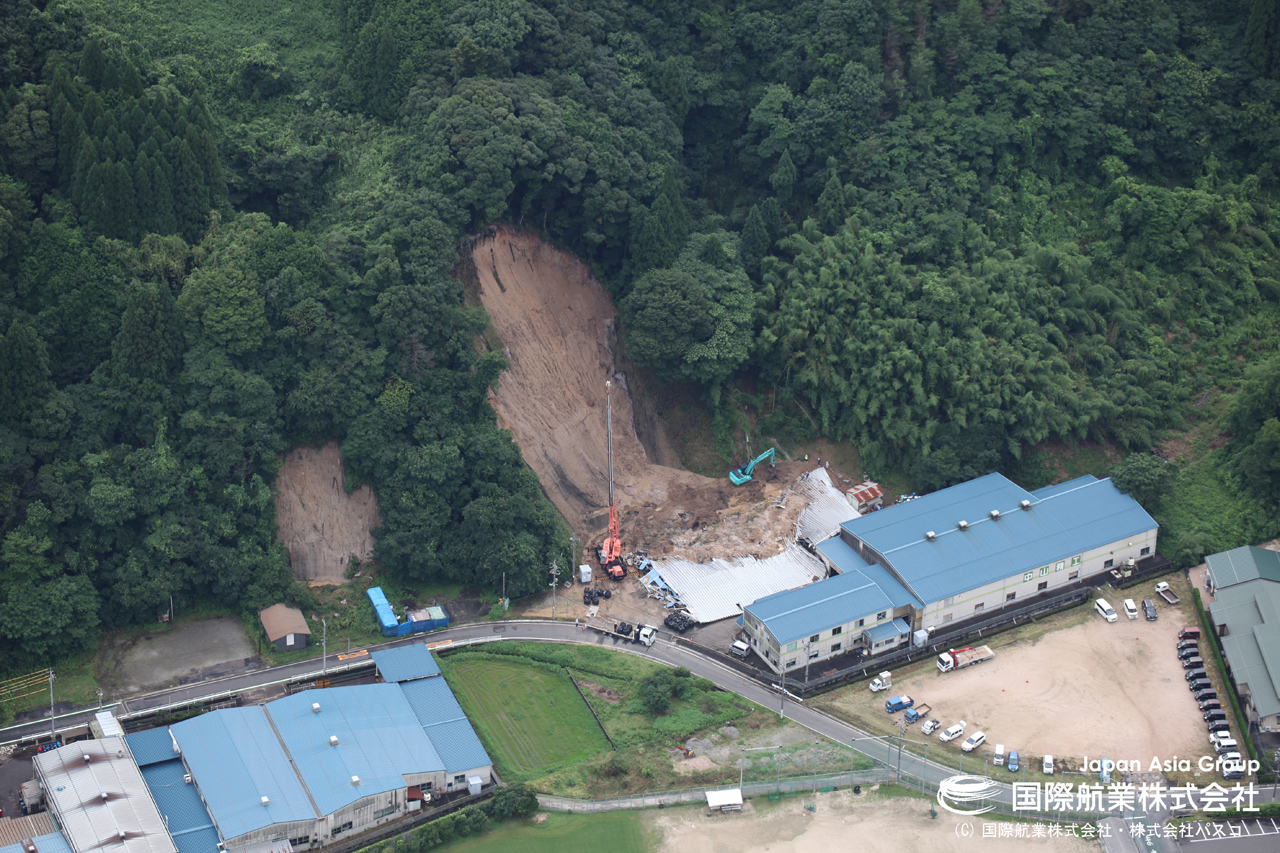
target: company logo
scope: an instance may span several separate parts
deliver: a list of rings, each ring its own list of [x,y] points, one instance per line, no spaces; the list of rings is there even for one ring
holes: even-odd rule
[[[943,780],[940,784],[937,796],[938,803],[946,810],[961,816],[971,816],[980,815],[993,810],[994,804],[974,808],[973,805],[995,796],[1000,791],[998,786],[991,778],[969,775],[956,775]]]

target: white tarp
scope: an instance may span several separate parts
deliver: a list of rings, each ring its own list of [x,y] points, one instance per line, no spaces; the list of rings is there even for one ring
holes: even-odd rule
[[[741,789],[732,789],[723,791],[706,791],[708,809],[741,809],[743,804]]]

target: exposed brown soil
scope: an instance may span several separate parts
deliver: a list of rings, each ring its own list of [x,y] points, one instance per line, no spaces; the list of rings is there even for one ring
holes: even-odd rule
[[[647,439],[643,444],[637,434],[627,378],[615,358],[616,312],[611,299],[586,266],[531,234],[500,227],[475,240],[472,256],[482,305],[489,314],[510,366],[490,396],[501,426],[511,431],[551,501],[588,544],[600,541],[607,525],[608,483],[606,384],[611,379],[616,488],[624,550],[645,550],[654,556],[673,553],[695,560],[746,555],[761,557],[776,554],[791,531],[804,502],[793,496],[777,507],[773,502],[813,464],[780,462],[775,469],[759,468],[760,477],[744,486],[733,486],[727,477],[710,478],[653,463],[644,447],[671,447],[656,418],[643,418]]]
[[[371,559],[374,542],[371,532],[379,523],[376,499],[369,486],[362,486],[349,495],[344,488],[345,474],[340,451],[335,441],[321,447],[301,446],[288,454],[274,486],[278,528],[277,537],[288,550],[295,576],[313,586],[342,583],[352,558],[364,561]]]
[[[620,704],[624,697],[620,692],[603,686],[580,680],[578,683],[579,687],[590,692],[597,697],[609,703],[615,705]]]

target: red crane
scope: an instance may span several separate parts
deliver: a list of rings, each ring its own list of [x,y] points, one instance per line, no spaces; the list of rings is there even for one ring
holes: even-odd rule
[[[611,407],[611,381],[606,381],[609,486],[609,532],[601,547],[600,554],[601,565],[611,579],[622,579],[625,575],[625,568],[621,556],[622,547],[620,537],[619,521],[614,491],[614,476]]]

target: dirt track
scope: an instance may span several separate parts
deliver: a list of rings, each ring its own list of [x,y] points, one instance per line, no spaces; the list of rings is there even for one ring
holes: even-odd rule
[[[608,294],[582,263],[531,235],[501,227],[475,243],[472,257],[479,282],[481,301],[501,339],[509,367],[490,396],[501,426],[510,430],[553,504],[588,542],[598,541],[607,522],[606,381],[612,380],[615,480],[625,550],[642,549],[656,555],[675,552],[695,560],[739,555],[768,556],[781,550],[781,538],[790,534],[803,503],[796,498],[776,508],[773,501],[811,465],[783,462],[745,486],[736,487],[726,478],[713,479],[652,463],[635,431],[626,377],[615,365],[616,311]]]

